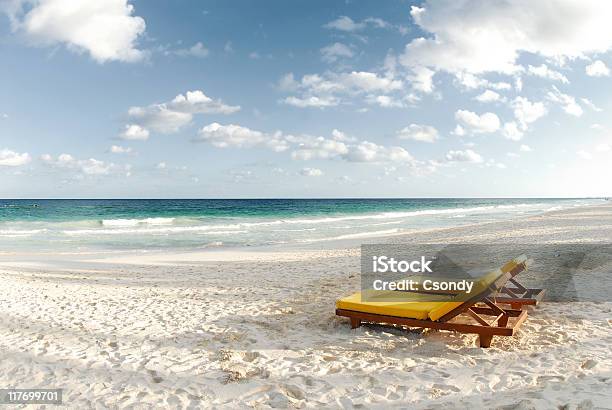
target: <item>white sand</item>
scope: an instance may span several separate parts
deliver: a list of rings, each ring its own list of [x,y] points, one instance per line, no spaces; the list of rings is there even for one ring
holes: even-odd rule
[[[612,408],[612,302],[544,303],[529,315],[517,337],[495,338],[491,349],[476,348],[476,336],[444,332],[415,330],[405,331],[369,325],[352,331],[345,320],[334,316],[334,299],[359,289],[359,252],[354,249],[174,253],[143,253],[135,255],[0,255],[0,387],[33,388],[64,387],[64,401],[69,408],[110,407],[276,407],[453,408]],[[612,205],[558,212],[520,220],[426,232],[409,237],[415,241],[501,241],[509,243],[612,241]],[[583,278],[582,292],[612,292],[610,275]]]

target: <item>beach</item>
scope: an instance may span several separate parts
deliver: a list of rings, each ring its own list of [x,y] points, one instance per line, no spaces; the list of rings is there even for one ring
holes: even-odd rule
[[[477,348],[475,335],[419,329],[404,330],[368,324],[352,331],[346,319],[334,316],[334,300],[359,290],[359,244],[368,240],[355,238],[351,241],[333,241],[301,246],[142,252],[33,252],[0,250],[0,387],[64,389],[64,405],[70,408],[110,407],[271,408],[394,408],[502,408],[506,409],[609,408],[612,402],[612,303],[604,300],[612,285],[612,265],[604,261],[599,274],[580,275],[580,299],[569,302],[544,302],[529,311],[529,316],[515,337],[496,337],[490,349]],[[529,255],[528,244],[605,243],[612,242],[612,204],[573,208],[492,222],[423,230],[375,239],[379,242],[502,243]],[[538,270],[531,270],[523,277],[528,284]]]

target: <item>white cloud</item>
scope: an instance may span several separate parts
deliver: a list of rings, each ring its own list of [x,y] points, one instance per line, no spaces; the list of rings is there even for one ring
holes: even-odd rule
[[[600,112],[604,110],[602,109],[594,104],[594,103],[587,98],[581,98],[581,102],[592,110],[598,112]]]
[[[402,101],[390,96],[384,95],[379,95],[377,96],[369,96],[365,99],[371,104],[375,104],[381,107],[386,108],[401,108],[406,105]]]
[[[504,124],[502,132],[505,138],[516,141],[521,140],[524,134],[524,133],[522,129],[520,129],[516,122],[512,121],[513,122],[508,122]]]
[[[502,81],[498,82],[493,82],[483,78],[477,76],[471,73],[467,72],[456,72],[455,75],[455,82],[464,88],[468,90],[472,90],[480,88],[489,88],[497,90],[509,90],[513,87],[510,83]],[[416,70],[421,69],[420,67],[417,67]],[[432,76],[434,73],[432,71]]]
[[[4,119],[8,119],[9,117],[9,115],[5,113],[1,113],[0,116],[0,118]]]
[[[167,163],[162,161],[163,162],[159,162],[156,166],[157,169],[162,170],[166,169],[167,167]]]
[[[491,133],[497,131],[500,126],[500,121],[496,114],[489,112],[487,112],[481,115],[465,110],[458,110],[455,114],[455,119],[460,123],[462,129],[466,129],[472,133],[476,134],[485,133]]]
[[[515,117],[518,120],[522,130],[527,130],[528,125],[536,121],[547,113],[547,110],[545,106],[542,102],[532,102],[524,97],[516,97],[512,103],[512,105]]]
[[[612,146],[610,144],[606,143],[603,143],[596,146],[596,150],[599,152],[607,152],[611,150],[612,150]]]
[[[445,159],[450,162],[460,162],[479,163],[483,162],[482,156],[470,149],[464,150],[451,150],[446,154]]]
[[[579,158],[586,160],[590,160],[592,159],[592,155],[588,152],[584,150],[580,150],[576,152],[576,153]]]
[[[342,101],[341,97],[351,97],[364,95],[372,101],[372,93],[391,93],[402,89],[403,81],[369,72],[362,72],[355,71],[342,73],[327,73],[323,76],[316,74],[304,75],[300,81],[296,81],[291,72],[281,77],[278,87],[283,91],[290,91],[299,93],[299,95],[286,97],[280,102],[302,108],[307,107],[317,107],[321,108],[339,105]],[[374,97],[374,101],[380,104],[385,102],[384,99],[377,101]]]
[[[196,90],[177,95],[171,102],[158,104],[154,104],[144,107],[131,107],[128,111],[128,116],[132,125],[137,125],[142,129],[151,130],[162,133],[175,133],[191,122],[194,114],[230,114],[240,110],[240,106],[233,106],[227,105],[219,100],[214,100],[207,96],[200,90]],[[134,128],[134,135],[143,135],[145,134]],[[128,127],[122,136],[127,139],[127,134]]]
[[[559,81],[566,84],[570,81],[561,73],[557,71],[550,69],[546,64],[541,64],[540,66],[536,66],[528,65],[528,73],[535,76],[548,79],[555,81]]]
[[[328,23],[323,26],[324,28],[347,32],[356,32],[364,29],[369,26],[377,28],[387,28],[391,26],[389,23],[379,18],[369,17],[360,22],[357,22],[347,16],[341,16],[336,19]]]
[[[466,72],[475,74],[490,73],[515,74],[524,69],[516,62],[522,53],[531,53],[556,61],[578,58],[607,51],[612,47],[612,3],[595,0],[576,1],[572,0],[522,0],[499,2],[479,0],[426,0],[421,7],[411,6],[411,16],[420,29],[427,33],[426,37],[414,38],[406,47],[399,61],[410,69],[426,67],[436,72],[443,71],[454,73]]]
[[[111,61],[133,62],[142,60],[147,54],[143,51],[138,49],[136,44],[139,37],[144,34],[146,25],[144,19],[133,15],[134,7],[125,0],[72,1],[68,0],[14,0],[9,10],[5,4],[5,10],[9,13],[14,31],[24,34],[32,44],[51,46],[62,43],[69,49],[78,52],[87,52],[95,60],[100,63]]]
[[[297,90],[300,86],[300,85],[301,84],[296,81],[293,73],[289,73],[285,74],[279,79],[277,87],[280,91],[292,92]]]
[[[324,108],[325,107],[335,106],[339,104],[339,102],[336,98],[330,97],[321,97],[313,96],[301,98],[293,96],[289,96],[282,100],[283,103],[297,107],[301,108],[312,107]]]
[[[610,74],[610,70],[603,61],[598,60],[587,66],[585,68],[586,75],[596,77],[609,76]]]
[[[27,164],[31,161],[31,156],[27,153],[20,153],[7,149],[2,149],[0,152],[0,166],[14,167],[21,166]]]
[[[291,156],[293,160],[340,159],[350,162],[362,162],[381,163],[390,162],[410,164],[417,163],[405,148],[394,146],[387,147],[367,141],[359,141],[337,130],[332,131],[332,138],[318,137],[306,135],[297,136],[291,135],[286,135],[279,131],[272,134],[254,130],[237,125],[222,125],[215,122],[204,127],[200,130],[196,141],[208,142],[217,147],[222,148],[234,147],[239,148],[262,147],[269,148],[276,152],[281,152],[291,148]]]
[[[494,102],[502,100],[503,98],[500,94],[494,91],[490,90],[485,90],[483,93],[475,97],[476,100],[483,103]]]
[[[284,151],[288,149],[288,145],[279,131],[273,134],[267,134],[234,124],[224,125],[217,123],[212,123],[200,129],[196,141],[202,141],[211,143],[214,146],[221,148],[226,148],[230,147],[243,148],[259,146],[268,148],[276,152]]]
[[[132,148],[128,147],[125,147],[117,145],[112,145],[110,148],[110,152],[112,153],[119,154],[123,154],[130,153],[132,152]]]
[[[92,158],[80,160],[73,157],[72,155],[64,153],[55,158],[48,154],[41,155],[41,160],[46,164],[53,167],[70,170],[93,176],[108,175],[123,169],[114,163],[107,163],[103,161]],[[124,169],[129,172],[130,167],[128,164]]]
[[[197,42],[192,46],[188,48],[180,49],[173,51],[173,53],[179,56],[184,57],[189,57],[204,58],[209,55],[209,51],[202,42]]]
[[[119,137],[126,140],[143,140],[143,141],[148,139],[150,134],[148,130],[136,124],[126,124],[124,130],[120,133]]]
[[[438,138],[439,134],[437,129],[432,126],[426,125],[410,124],[410,125],[400,130],[396,134],[396,136],[401,139],[413,140],[416,141],[434,143]]]
[[[298,160],[325,159],[334,159],[338,158],[350,162],[360,162],[383,163],[387,162],[410,163],[414,161],[413,157],[404,148],[395,146],[387,147],[367,141],[356,141],[352,138],[339,138],[336,132],[333,139],[318,137],[304,136],[300,137],[288,136],[287,140],[297,146],[292,153],[292,158]]]
[[[323,175],[323,171],[317,168],[304,168],[300,170],[300,174],[303,176],[312,177],[319,177]]]
[[[532,150],[532,148],[530,146],[523,144],[520,147],[520,151],[525,152],[531,152]]]
[[[323,61],[330,63],[336,62],[339,58],[353,58],[354,54],[353,50],[348,46],[342,43],[336,42],[320,49]]]
[[[433,75],[434,77],[435,72],[426,67],[414,67],[412,70],[412,74],[408,76],[411,82],[412,88],[417,91],[428,94],[433,92],[434,90]]]
[[[580,105],[576,102],[575,98],[561,92],[555,87],[553,85],[553,90],[547,93],[547,98],[551,101],[560,104],[562,108],[566,113],[574,116],[579,117],[583,114],[583,110]]]
[[[349,146],[349,151],[345,156],[345,160],[352,162],[373,162],[377,163],[394,162],[411,162],[414,160],[410,153],[403,148],[395,146],[391,147],[387,147],[366,141],[363,141],[357,144]]]
[[[344,142],[334,139],[329,139],[322,137],[296,137],[290,136],[289,140],[298,145],[292,153],[292,158],[300,160],[321,159],[329,159],[348,154],[349,150],[348,146]]]
[[[261,58],[261,56],[258,52],[254,51],[252,52],[250,52],[248,56],[250,59],[257,60]]]

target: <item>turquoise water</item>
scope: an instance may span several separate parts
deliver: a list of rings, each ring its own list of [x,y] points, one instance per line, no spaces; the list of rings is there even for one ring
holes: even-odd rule
[[[0,200],[0,245],[4,251],[32,248],[46,250],[201,248],[310,243],[334,240],[373,238],[415,229],[451,226],[504,219],[577,206],[603,203],[602,199],[254,199],[244,200]]]

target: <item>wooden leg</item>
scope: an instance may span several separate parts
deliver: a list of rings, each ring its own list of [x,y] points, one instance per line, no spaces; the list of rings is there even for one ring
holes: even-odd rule
[[[490,347],[493,337],[493,335],[489,335],[481,334],[479,336],[479,341],[480,347],[485,348],[486,348]]]
[[[501,327],[506,327],[508,322],[509,316],[506,314],[504,314],[498,321],[498,326]]]
[[[514,309],[520,310],[522,306],[521,305],[520,303],[511,303],[511,308]]]
[[[361,320],[356,318],[352,318],[351,316],[350,321],[352,330],[353,329],[360,327],[361,323]]]

